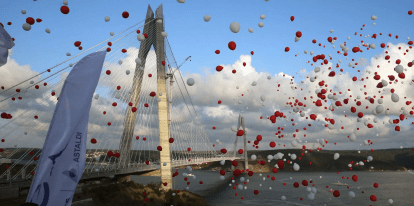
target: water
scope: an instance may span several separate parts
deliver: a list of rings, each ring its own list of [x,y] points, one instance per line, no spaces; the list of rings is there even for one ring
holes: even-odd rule
[[[240,177],[244,177],[249,180],[246,190],[233,189],[233,184],[229,187],[231,174],[227,172],[225,180],[219,180],[220,175],[218,171],[210,171],[194,170],[190,172],[187,170],[179,170],[180,175],[176,177],[175,189],[184,190],[187,186],[182,175],[183,172],[195,174],[197,179],[188,176],[189,186],[189,191],[203,196],[209,204],[213,206],[268,205],[328,205],[389,205],[388,199],[393,199],[393,205],[403,206],[404,205],[414,205],[414,172],[341,172],[338,174],[330,172],[306,172],[266,173],[262,173],[262,177],[256,172],[251,178],[247,174],[243,174],[236,179],[236,183],[240,183]],[[301,181],[305,179],[309,181],[311,178],[314,182],[309,184],[310,188],[314,183],[317,190],[314,200],[308,200],[308,194],[307,187],[301,185]],[[152,177],[132,176],[131,180],[143,184],[160,181],[160,177]],[[339,190],[341,194],[339,198],[335,198],[329,189]],[[349,187],[331,185],[339,181],[343,183],[347,183]],[[355,199],[348,196],[349,190],[355,192]],[[375,195],[377,199],[376,203],[370,200],[370,195]],[[358,181],[354,182],[351,178],[353,174],[358,176]],[[298,189],[293,187],[293,182],[298,182],[300,185]],[[275,180],[268,179],[266,175],[275,176]],[[373,183],[379,183],[378,189],[373,187]],[[253,190],[259,190],[259,195],[254,195]],[[280,200],[281,196],[286,196],[286,201]],[[198,181],[204,181],[201,186]],[[234,196],[237,191],[238,196]],[[341,178],[345,175],[345,179]],[[266,180],[262,179],[266,176]],[[286,186],[282,185],[286,182]],[[329,184],[329,188],[325,187]],[[244,200],[240,199],[244,196]]]

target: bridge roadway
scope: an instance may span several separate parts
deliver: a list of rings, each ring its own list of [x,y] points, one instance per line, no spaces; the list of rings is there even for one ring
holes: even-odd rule
[[[160,165],[153,163],[147,165],[144,163],[132,163],[127,166],[129,167],[122,167],[115,163],[108,164],[102,163],[94,163],[84,169],[80,182],[84,182],[86,180],[98,180],[107,177],[114,176],[119,176],[138,175],[149,171],[153,171],[159,169]],[[173,169],[175,167],[190,165],[212,162],[220,161],[224,159],[229,160],[241,159],[241,157],[221,157],[217,158],[193,159],[191,161],[185,160],[177,160],[173,161],[172,165]],[[20,175],[19,177],[12,180],[7,180],[3,178],[0,182],[0,188],[11,187],[17,187],[21,188],[30,187],[31,183],[31,179],[24,180]]]

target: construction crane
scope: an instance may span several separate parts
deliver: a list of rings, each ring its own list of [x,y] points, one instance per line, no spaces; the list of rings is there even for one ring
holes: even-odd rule
[[[177,68],[176,70],[171,73],[169,73],[166,75],[166,79],[173,76],[174,73],[177,69],[178,71],[180,67],[187,61],[192,57],[190,56],[188,56]],[[170,65],[167,66],[171,69]]]

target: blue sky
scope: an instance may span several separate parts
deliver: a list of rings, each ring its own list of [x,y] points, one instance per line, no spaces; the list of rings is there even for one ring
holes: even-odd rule
[[[252,63],[256,70],[275,74],[283,72],[293,75],[303,67],[309,71],[312,66],[304,63],[312,56],[303,54],[304,50],[312,51],[316,54],[333,54],[334,60],[345,59],[337,54],[338,46],[334,50],[326,39],[330,36],[338,38],[337,42],[348,41],[347,47],[356,46],[361,40],[378,44],[384,42],[406,42],[406,38],[414,32],[413,28],[412,17],[407,15],[410,1],[399,1],[398,4],[383,0],[375,1],[335,1],[331,2],[321,1],[285,1],[275,0],[265,1],[231,0],[187,1],[183,5],[175,1],[146,0],[89,1],[73,0],[69,1],[70,14],[65,15],[60,12],[61,1],[46,0],[21,3],[14,1],[1,1],[0,18],[2,23],[13,22],[12,26],[6,26],[7,31],[16,39],[13,58],[20,64],[31,64],[36,71],[42,71],[68,58],[65,54],[69,52],[74,55],[80,52],[72,43],[81,40],[84,50],[110,37],[109,31],[117,33],[144,19],[148,4],[155,10],[162,2],[164,9],[166,31],[169,35],[169,40],[178,64],[191,54],[192,60],[181,69],[192,73],[202,73],[201,68],[206,67],[214,68],[220,64],[232,64],[243,54],[247,54],[251,51],[255,52]],[[42,18],[43,22],[34,24],[28,33],[21,28],[27,17]],[[377,40],[355,36],[353,32],[361,32],[362,24],[366,25],[363,31],[363,35],[383,32],[383,36],[378,36]],[[240,22],[241,30],[237,35],[229,30],[229,24],[234,21]],[[368,58],[378,53],[379,49],[359,53],[358,57]],[[237,45],[236,51],[230,51],[227,47],[228,41],[235,41]],[[295,43],[294,39],[296,31],[301,31],[303,35],[300,41]],[[325,45],[326,49],[311,43],[312,38]],[[127,11],[131,14],[128,19],[121,18],[122,11]],[[212,15],[209,23],[203,22],[203,15]],[[356,70],[351,70],[343,63],[344,70],[356,74]],[[371,15],[375,15],[379,18],[375,21],[370,20]],[[112,17],[110,22],[103,21],[105,16]],[[264,22],[264,28],[257,27],[260,21]],[[20,13],[23,8],[28,12],[25,16]],[[260,14],[266,14],[266,19],[260,20]],[[284,53],[285,46],[290,47],[290,52]],[[252,34],[246,30],[251,27],[255,30]],[[222,50],[220,55],[213,53],[217,49]],[[47,28],[51,30],[50,35],[43,31]],[[290,21],[291,15],[295,16],[295,22]],[[296,52],[302,53],[297,57],[293,57]],[[394,22],[403,22],[404,27]],[[393,38],[388,37],[388,33],[393,33]],[[398,40],[394,37],[395,33],[400,36]],[[357,57],[353,53],[348,57]],[[333,28],[334,33],[328,33]],[[346,40],[349,35],[352,40]],[[374,21],[377,25],[373,26]]]

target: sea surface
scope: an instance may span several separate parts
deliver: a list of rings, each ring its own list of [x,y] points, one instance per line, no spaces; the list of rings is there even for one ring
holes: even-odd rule
[[[195,193],[204,197],[209,205],[214,206],[267,205],[278,206],[298,205],[302,206],[307,205],[317,206],[324,205],[328,206],[345,205],[390,205],[387,200],[392,198],[394,206],[414,206],[414,171],[397,172],[391,171],[386,172],[374,171],[354,172],[350,171],[337,173],[335,172],[292,172],[266,173],[256,173],[251,177],[244,173],[235,179],[235,183],[230,179],[233,173],[226,173],[226,179],[221,181],[219,171],[188,170],[179,169],[179,176],[175,177],[175,182],[174,189],[184,190],[189,187],[188,191]],[[131,176],[131,180],[141,184],[155,183],[160,181],[160,177]],[[313,183],[309,183],[308,188],[314,184],[317,191],[313,200],[308,199],[309,192],[307,191],[307,187],[302,185],[302,180],[313,181]],[[236,183],[240,183],[240,176],[250,181],[245,185],[248,189],[233,189]],[[189,186],[184,179],[183,173],[192,174],[197,178],[188,177]],[[336,186],[332,184],[339,181],[348,184],[349,189],[345,186]],[[339,190],[340,196],[335,198],[330,190]],[[376,203],[370,200],[370,195],[375,195],[377,199]],[[355,194],[354,198],[349,197],[348,192],[352,190]],[[354,182],[351,175],[358,175],[358,181]],[[294,181],[300,184],[299,188],[293,188]],[[379,183],[379,188],[373,187],[373,183]],[[275,176],[274,182],[267,175]],[[258,190],[259,194],[255,195],[253,190]],[[282,195],[286,197],[286,200],[281,200]],[[343,175],[346,179],[341,179]],[[198,183],[202,180],[203,184]],[[282,183],[286,183],[285,187]],[[238,196],[234,195],[238,192]]]

